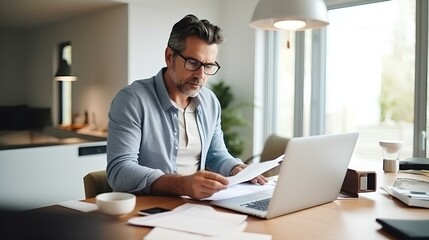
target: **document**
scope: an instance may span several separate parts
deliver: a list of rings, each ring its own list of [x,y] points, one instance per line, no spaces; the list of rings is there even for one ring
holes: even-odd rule
[[[207,236],[190,233],[177,231],[173,230],[156,227],[147,234],[144,238],[144,240],[168,240],[172,239],[177,240],[224,240],[228,239],[233,240],[271,240],[272,236],[271,235],[255,233],[251,233],[239,231],[231,233],[226,235],[218,236]],[[244,222],[242,229],[244,229],[246,225]]]
[[[75,210],[83,212],[87,212],[94,211],[98,209],[97,205],[93,203],[89,203],[76,200],[68,200],[70,201],[66,201],[58,203],[58,205],[64,207]]]
[[[248,215],[219,212],[208,206],[186,203],[171,211],[142,217],[129,218],[128,223],[135,225],[155,227],[160,227],[166,229],[208,236],[220,236],[233,233],[237,231],[247,218]]]
[[[226,189],[215,193],[210,197],[201,200],[220,200],[234,197],[261,191],[272,189],[274,190],[276,182],[277,181],[271,180],[269,182],[264,185],[255,184],[251,183],[243,183],[237,184],[230,186]]]
[[[283,160],[284,155],[282,155],[277,158],[273,160],[261,162],[259,163],[253,163],[249,165],[241,171],[235,175],[233,176],[228,177],[229,183],[228,187],[229,186],[230,186],[247,181],[248,181],[275,167],[279,165],[279,162]]]

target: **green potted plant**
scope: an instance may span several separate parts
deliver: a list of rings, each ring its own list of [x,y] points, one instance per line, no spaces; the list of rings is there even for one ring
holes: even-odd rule
[[[222,128],[224,135],[224,140],[227,147],[230,153],[235,157],[239,157],[243,153],[244,149],[245,142],[243,138],[240,134],[236,132],[237,127],[242,127],[247,125],[247,122],[240,115],[240,109],[245,105],[243,104],[233,105],[234,96],[229,86],[226,85],[224,81],[220,81],[217,83],[211,84],[211,89],[217,97],[220,103],[222,111],[221,118],[222,124]]]

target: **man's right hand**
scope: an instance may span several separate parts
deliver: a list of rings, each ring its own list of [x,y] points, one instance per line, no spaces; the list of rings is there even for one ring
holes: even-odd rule
[[[219,191],[227,188],[228,182],[227,178],[219,174],[213,172],[205,171],[198,171],[191,175],[186,176],[176,175],[171,175],[167,174],[161,177],[154,182],[152,185],[151,193],[157,193],[179,195],[185,195],[190,197],[194,199],[201,199],[206,198],[211,196],[215,193]]]
[[[195,199],[201,199],[206,198],[211,196],[215,193],[219,191],[227,188],[228,182],[227,178],[219,174],[213,172],[205,171],[198,171],[190,176],[185,176],[185,184],[187,195]]]

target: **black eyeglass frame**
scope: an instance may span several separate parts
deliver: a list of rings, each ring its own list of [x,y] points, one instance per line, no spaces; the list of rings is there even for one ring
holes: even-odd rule
[[[184,56],[178,51],[174,49],[172,49],[175,54],[176,54],[185,60],[184,63],[184,68],[190,71],[196,71],[202,67],[200,66],[204,66],[204,72],[206,75],[210,75],[212,76],[216,74],[219,70],[221,67],[217,61],[215,61],[215,64],[211,63],[207,63],[207,64],[193,58],[189,58]],[[190,69],[189,66],[187,68],[187,63],[189,63],[189,61],[194,61],[194,62],[199,64],[199,66],[198,67],[194,69]],[[213,73],[207,73],[206,70],[207,69],[206,66],[217,67],[216,71]],[[190,65],[193,65],[191,62]]]

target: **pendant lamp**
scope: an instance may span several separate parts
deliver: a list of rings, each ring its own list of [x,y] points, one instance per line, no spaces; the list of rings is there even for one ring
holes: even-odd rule
[[[255,8],[250,24],[251,27],[268,30],[278,30],[301,31],[309,29],[315,29],[324,27],[329,24],[327,9],[324,0],[259,0]]]
[[[59,103],[58,108],[59,106],[58,112],[59,116],[58,116],[60,126],[64,127],[68,127],[72,126],[72,82],[77,80],[77,76],[71,76],[71,70],[70,66],[66,60],[62,59],[59,63],[59,66],[54,78],[55,81],[61,82],[59,89]]]
[[[54,77],[54,80],[57,81],[75,81],[77,80],[76,76],[71,76],[71,71],[70,67],[68,63],[65,59],[62,59],[59,64],[59,67]]]

